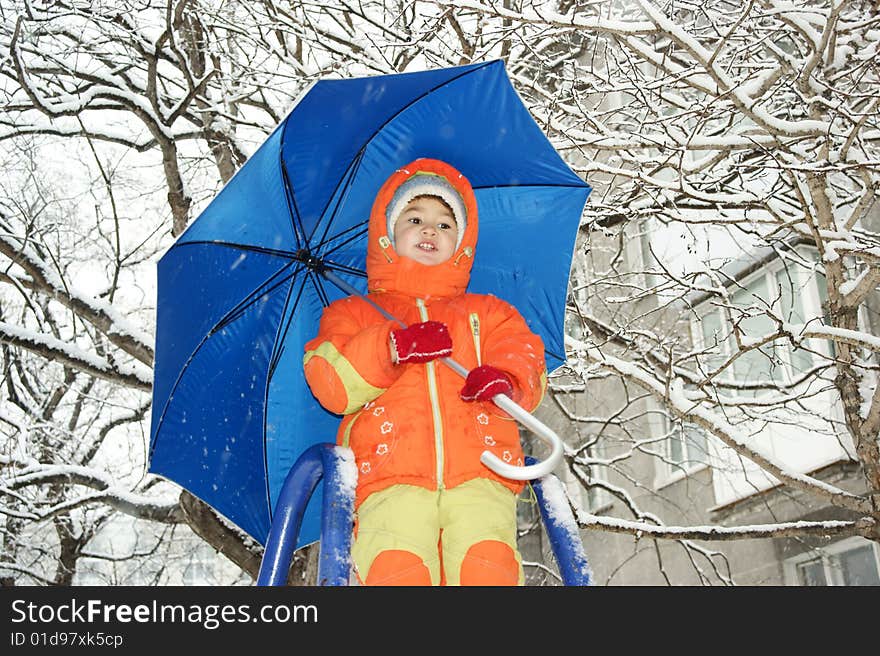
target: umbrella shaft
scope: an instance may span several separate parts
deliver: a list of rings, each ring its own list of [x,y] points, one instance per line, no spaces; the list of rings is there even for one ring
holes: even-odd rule
[[[319,273],[343,291],[349,294],[358,296],[374,307],[378,311],[386,318],[397,323],[402,327],[407,327],[401,320],[390,313],[354,287],[333,272],[325,269]],[[454,360],[448,357],[445,357],[441,360],[448,366],[461,376],[466,378],[469,372],[467,369]]]
[[[325,269],[318,272],[326,279],[348,294],[358,296],[370,304],[386,318],[397,323],[402,327],[407,327],[401,320],[390,313],[383,308],[343,279],[331,271]],[[448,366],[465,379],[469,372],[466,368],[450,357],[441,358],[442,362]]]
[[[384,317],[397,323],[402,327],[407,327],[402,321],[387,311],[336,274],[333,272],[325,269],[318,272],[325,278],[343,291],[351,295],[355,295],[360,297],[377,309]]]
[[[502,394],[496,394],[492,401],[521,424],[529,429],[543,441],[551,447],[551,455],[541,463],[524,467],[509,465],[487,451],[482,454],[481,461],[498,474],[514,480],[533,480],[552,472],[563,456],[563,443],[554,431],[521,407],[508,397]],[[404,327],[404,323],[331,271],[324,269],[318,272],[346,293],[360,297],[377,309],[382,315]],[[463,378],[468,376],[469,370],[448,356],[440,360]]]

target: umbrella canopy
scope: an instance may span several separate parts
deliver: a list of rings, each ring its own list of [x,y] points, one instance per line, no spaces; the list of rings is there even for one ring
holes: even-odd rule
[[[512,86],[500,61],[422,72],[318,82],[310,88],[284,120],[159,261],[158,270],[157,329],[149,469],[188,489],[261,543],[265,542],[279,491],[292,464],[311,444],[334,441],[340,418],[324,410],[310,392],[302,372],[303,345],[316,334],[323,307],[346,294],[326,282],[318,272],[323,265],[365,293],[366,228],[376,191],[395,169],[421,156],[448,161],[471,181],[478,203],[481,229],[468,291],[494,294],[515,305],[546,346],[548,371],[564,361],[563,324],[567,285],[577,227],[590,189],[563,161],[533,119]],[[314,496],[305,512],[298,545],[318,540],[321,497]]]

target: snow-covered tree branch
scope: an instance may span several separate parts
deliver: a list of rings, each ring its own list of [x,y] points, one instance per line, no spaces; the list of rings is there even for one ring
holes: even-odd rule
[[[553,376],[546,411],[565,421],[571,478],[597,505],[586,509],[572,486],[567,491],[583,529],[627,534],[654,541],[658,568],[668,580],[661,542],[683,551],[701,581],[731,582],[723,557],[698,541],[855,534],[880,542],[880,356],[880,203],[880,20],[870,0],[748,1],[472,0],[284,2],[240,0],[0,2],[0,155],[7,179],[0,181],[0,313],[3,557],[6,578],[69,583],[92,538],[114,516],[126,513],[166,532],[182,522],[253,575],[259,549],[190,495],[168,506],[169,485],[145,474],[155,315],[155,261],[287,113],[296,99],[315,79],[392,73],[503,58],[513,82],[539,124],[573,168],[593,186],[574,260],[569,308],[568,364]],[[676,524],[683,502],[657,481],[692,475],[709,471],[720,512],[773,491],[828,507],[828,518],[755,524],[736,519]],[[829,463],[857,467],[857,485],[827,479]]]

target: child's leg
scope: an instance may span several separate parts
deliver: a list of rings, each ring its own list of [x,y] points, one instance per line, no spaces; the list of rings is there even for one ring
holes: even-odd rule
[[[438,585],[440,580],[438,503],[437,492],[411,485],[395,485],[369,495],[357,509],[357,519],[352,549],[352,559],[360,580],[366,585]]]
[[[464,483],[441,493],[440,520],[443,528],[441,541],[443,562],[447,585],[522,585],[524,580],[520,555],[516,547],[516,495],[501,484],[485,478],[478,478]]]

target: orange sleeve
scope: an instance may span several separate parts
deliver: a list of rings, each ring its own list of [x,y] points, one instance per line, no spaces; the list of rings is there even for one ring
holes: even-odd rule
[[[546,390],[547,381],[543,342],[540,337],[531,331],[523,317],[512,305],[498,298],[489,296],[489,311],[484,314],[485,327],[482,332],[484,341],[482,351],[483,364],[494,366],[510,375],[514,383],[514,393],[513,400],[530,412],[539,406]]]
[[[325,309],[320,322],[318,336],[306,343],[303,361],[306,379],[314,395],[325,408],[337,414],[348,414],[355,411],[384,392],[401,373],[391,362],[389,336],[396,323],[378,317],[357,301],[348,298],[336,301]]]

